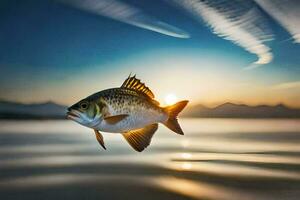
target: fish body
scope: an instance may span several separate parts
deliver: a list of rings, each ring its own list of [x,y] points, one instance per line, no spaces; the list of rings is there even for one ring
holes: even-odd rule
[[[177,121],[177,115],[186,105],[189,101],[181,101],[174,105],[166,107],[159,106],[159,102],[155,101],[153,92],[138,79],[129,76],[120,88],[107,89],[96,93],[85,98],[68,108],[68,118],[94,130],[97,139],[103,148],[105,148],[103,137],[100,132],[121,133],[127,141],[135,150],[140,151],[144,150],[150,143],[152,137],[158,127],[158,123],[162,123],[175,132],[183,135],[183,132]]]
[[[100,131],[115,133],[120,133],[129,131],[135,129],[143,128],[147,125],[159,122],[163,122],[167,120],[168,116],[167,112],[162,108],[158,106],[156,102],[149,98],[131,89],[123,88],[115,88],[111,89],[105,90],[91,96],[91,98],[95,98],[95,102],[101,102],[97,104],[105,104],[107,107],[107,112],[114,116],[123,115],[129,115],[118,123],[114,124],[110,123],[105,120],[100,120],[94,128]]]

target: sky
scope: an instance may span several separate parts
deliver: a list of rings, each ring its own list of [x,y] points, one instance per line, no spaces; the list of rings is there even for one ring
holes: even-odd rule
[[[163,103],[166,96],[170,94],[176,95],[178,99],[188,99],[193,104],[201,104],[212,106],[227,102],[242,103],[253,105],[263,104],[274,105],[282,103],[292,107],[300,107],[300,15],[300,3],[295,0],[282,1],[278,0],[221,1],[217,0],[196,1],[192,0],[123,0],[73,0],[26,0],[22,1],[12,0],[1,0],[0,8],[0,99],[28,103],[34,103],[48,101],[69,105],[89,95],[107,88],[119,87],[130,73],[135,74],[153,91],[157,99]]]

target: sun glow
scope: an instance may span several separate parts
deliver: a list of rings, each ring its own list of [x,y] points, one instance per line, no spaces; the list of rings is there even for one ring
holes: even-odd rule
[[[164,99],[164,100],[167,105],[171,105],[177,102],[177,96],[175,94],[171,93],[167,95],[166,95]]]

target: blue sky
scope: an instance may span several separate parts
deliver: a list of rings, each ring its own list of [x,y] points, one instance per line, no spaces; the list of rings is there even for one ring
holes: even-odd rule
[[[0,98],[10,100],[25,102],[37,102],[51,100],[61,103],[69,104],[94,92],[111,87],[118,87],[130,72],[135,73],[156,93],[159,100],[163,100],[164,96],[171,92],[176,94],[180,98],[189,98],[195,103],[213,104],[228,101],[255,104],[265,103],[269,104],[284,103],[293,106],[300,106],[300,94],[300,59],[299,55],[300,47],[292,38],[289,32],[264,10],[256,6],[273,34],[273,40],[264,42],[271,50],[273,57],[272,61],[249,70],[245,69],[250,66],[256,61],[258,56],[232,41],[226,40],[215,32],[204,19],[195,18],[192,14],[172,3],[164,1],[121,1],[127,5],[139,9],[143,14],[177,28],[189,34],[190,38],[178,38],[132,25],[126,22],[88,12],[57,1],[48,1],[26,0],[22,1],[4,0],[0,2],[0,64],[1,68],[0,79]]]

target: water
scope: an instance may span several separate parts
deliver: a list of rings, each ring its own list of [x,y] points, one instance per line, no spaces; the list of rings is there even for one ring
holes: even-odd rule
[[[185,131],[185,136],[176,135],[161,125],[154,137],[150,146],[142,153],[134,152],[121,135],[103,133],[107,150],[103,150],[95,139],[93,131],[70,121],[0,121],[0,199],[119,199],[219,199],[300,199],[300,120],[287,120],[209,119],[181,119],[180,123]]]

